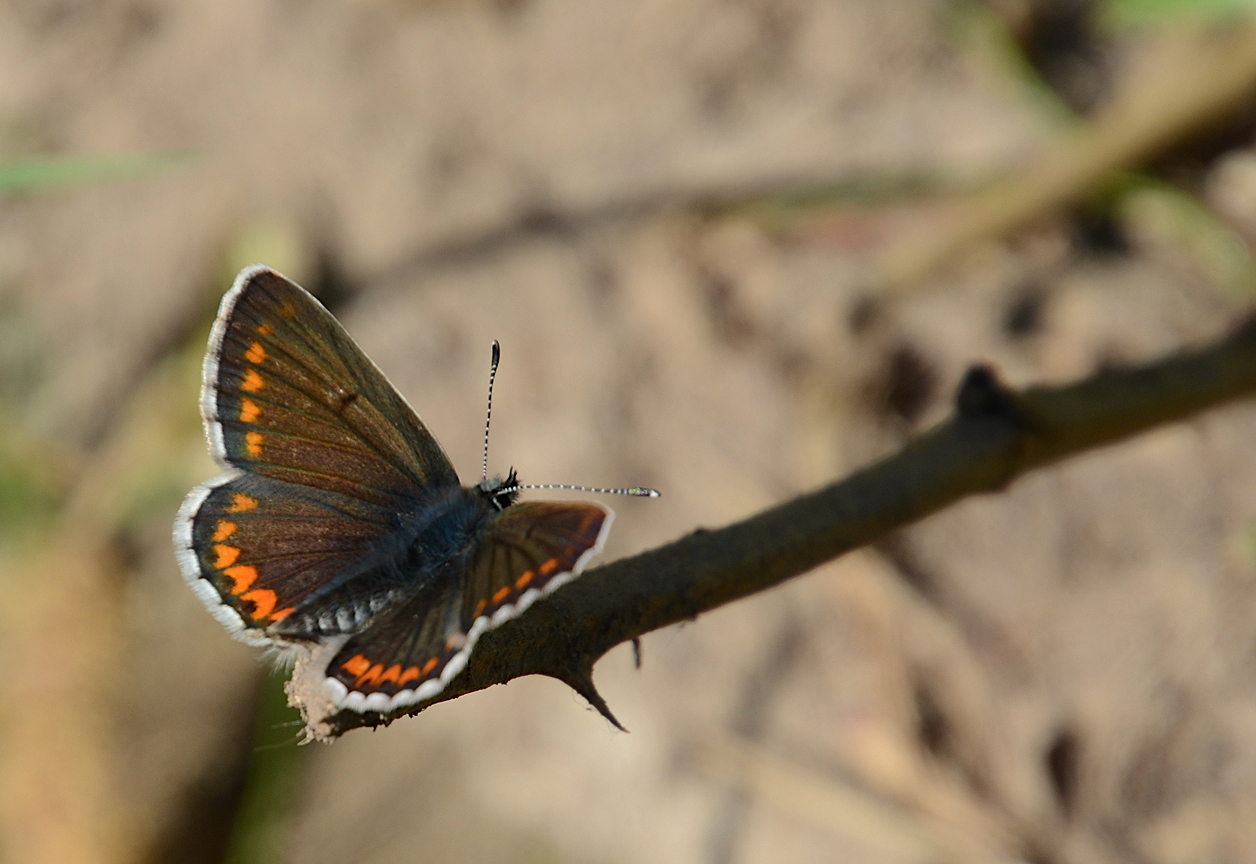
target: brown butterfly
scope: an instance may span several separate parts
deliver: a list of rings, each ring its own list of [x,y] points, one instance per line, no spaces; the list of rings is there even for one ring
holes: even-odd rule
[[[524,612],[532,603],[574,578],[603,546],[614,514],[595,502],[515,502],[522,487],[515,473],[462,487],[447,455],[410,406],[328,311],[306,291],[275,271],[260,265],[244,269],[222,301],[205,359],[201,407],[210,450],[225,472],[189,493],[174,524],[174,546],[184,578],[213,615],[237,638],[250,644],[318,648],[317,680],[331,708],[385,713],[430,699],[462,670],[482,633]],[[654,497],[653,490],[635,488],[609,491]]]

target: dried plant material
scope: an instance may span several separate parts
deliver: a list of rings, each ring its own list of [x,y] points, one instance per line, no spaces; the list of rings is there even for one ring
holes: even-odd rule
[[[1095,116],[1093,121],[1068,133],[1025,168],[992,187],[954,205],[948,214],[933,221],[930,229],[891,244],[877,259],[875,273],[887,290],[900,290],[915,283],[958,253],[980,240],[1002,236],[1036,217],[1094,192],[1116,171],[1133,167],[1197,128],[1227,112],[1256,88],[1256,25],[1246,24],[1221,30],[1183,31],[1161,37],[1153,53],[1155,61],[1142,63],[1143,73],[1126,83],[1110,105]]]

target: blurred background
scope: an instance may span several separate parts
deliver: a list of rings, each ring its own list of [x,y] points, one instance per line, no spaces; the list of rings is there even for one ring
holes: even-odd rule
[[[966,366],[987,361],[1011,384],[1061,383],[1217,339],[1250,312],[1256,293],[1256,10],[1248,0],[189,0],[9,0],[0,6],[0,862],[704,862],[985,862],[1178,864],[1256,860],[1256,404],[1239,403],[1033,474],[766,593],[644,638],[641,669],[622,645],[596,667],[599,687],[630,734],[617,732],[558,681],[528,677],[323,746],[296,747],[296,719],[259,652],[230,640],[181,581],[170,544],[170,522],[187,489],[214,474],[196,413],[200,363],[216,304],[240,266],[264,260],[315,291],[424,417],[466,479],[477,474],[490,339],[502,341],[491,467],[536,482],[658,486],[659,501],[619,500],[609,559],[745,516],[890,453],[943,416]]]

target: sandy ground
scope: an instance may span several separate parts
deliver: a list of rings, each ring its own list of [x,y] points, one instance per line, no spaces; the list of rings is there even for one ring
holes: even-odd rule
[[[0,7],[0,154],[187,152],[186,161],[134,178],[48,189],[0,200],[0,417],[70,477],[92,472],[125,430],[161,422],[180,431],[173,449],[137,448],[104,488],[126,491],[100,573],[65,562],[6,568],[19,599],[46,585],[84,603],[84,620],[52,613],[34,629],[20,603],[11,604],[0,649],[19,668],[15,719],[0,760],[0,860],[216,860],[249,750],[261,660],[226,636],[179,580],[168,528],[183,491],[214,472],[197,431],[195,364],[213,306],[235,269],[260,257],[319,292],[441,439],[464,479],[477,472],[489,341],[502,341],[491,459],[529,481],[658,486],[659,501],[619,500],[609,559],[744,516],[863,465],[944,416],[965,367],[987,361],[1011,384],[1070,381],[1112,364],[1143,361],[1225,333],[1247,305],[1153,235],[1110,250],[1078,243],[1068,219],[1048,219],[1008,241],[983,245],[899,300],[868,306],[867,254],[902,223],[929,217],[927,205],[847,207],[801,231],[780,231],[752,213],[706,206],[760,192],[866,177],[964,183],[1014,166],[1052,133],[1050,122],[948,29],[947,6],[931,2],[703,0],[625,4],[563,0],[279,0],[275,2],[18,0]],[[1028,477],[767,593],[645,638],[640,671],[623,645],[596,667],[598,685],[631,734],[618,733],[558,682],[526,678],[306,752],[282,861],[583,862],[1256,861],[1256,464],[1250,457],[1256,407],[1241,403]],[[24,785],[42,771],[82,777],[105,811]],[[47,684],[61,641],[81,639],[85,688]],[[144,401],[160,375],[177,383]]]

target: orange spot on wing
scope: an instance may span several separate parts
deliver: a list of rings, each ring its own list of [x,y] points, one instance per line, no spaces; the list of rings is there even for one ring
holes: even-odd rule
[[[211,539],[215,542],[220,542],[227,539],[238,529],[238,524],[223,520],[218,520],[215,533]]]
[[[530,570],[525,572],[516,580],[515,585],[516,589],[520,590],[524,589],[527,585],[534,577],[534,572]]]
[[[492,598],[493,604],[501,603],[511,592],[510,586],[504,586],[495,593]]]
[[[370,667],[370,661],[361,654],[358,654],[343,663],[341,668],[345,670],[356,678],[360,678]]]
[[[485,609],[487,605],[487,600],[481,599],[476,606],[473,614],[473,618],[478,618]]]
[[[271,323],[265,322],[256,327],[256,332],[260,335],[265,336],[270,334],[272,331]]]
[[[246,370],[244,377],[241,383],[241,388],[247,392],[255,393],[264,388],[265,384],[264,380],[260,374],[255,370],[250,368]]]
[[[253,341],[245,354],[245,358],[250,362],[259,365],[265,361],[267,355],[265,350],[259,342]]]
[[[422,669],[421,674],[425,676],[429,674],[434,669],[438,662],[438,657],[431,657],[424,665]]]
[[[551,558],[542,563],[538,569],[542,576],[547,576],[558,567],[559,563],[558,559]]]
[[[280,306],[279,311],[281,316],[288,320],[291,320],[295,318],[297,314],[297,310],[295,304],[290,301],[286,301]]]
[[[398,679],[398,686],[403,686],[411,680],[419,678],[421,674],[420,669],[415,666],[411,666],[402,673]]]
[[[228,513],[236,513],[250,511],[258,506],[258,501],[250,496],[242,493],[232,493],[232,505],[226,509]]]
[[[256,621],[268,616],[274,608],[277,598],[276,592],[266,589],[257,589],[241,595],[241,599],[251,601],[254,605],[254,611],[252,616]]]
[[[252,400],[242,397],[239,418],[240,422],[253,423],[260,415],[260,408]]]
[[[217,569],[223,569],[232,566],[242,551],[238,548],[220,544],[213,547],[218,557],[213,566]]]
[[[271,622],[277,622],[282,620],[294,611],[295,611],[294,607],[288,607],[271,613],[270,618]]]
[[[250,431],[245,435],[246,443],[246,449],[250,457],[257,458],[261,456],[264,437],[261,433]]]
[[[359,677],[355,685],[361,687],[364,684],[376,684],[383,671],[382,664],[375,664],[364,674]]]
[[[398,680],[401,674],[402,668],[399,664],[394,664],[385,671],[379,678],[377,683],[382,684],[388,682],[398,683]]]
[[[231,591],[232,595],[240,595],[252,585],[259,576],[255,567],[247,565],[240,565],[225,569],[223,573],[233,581]]]

